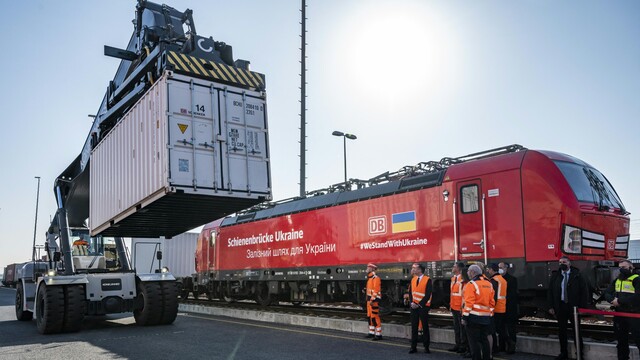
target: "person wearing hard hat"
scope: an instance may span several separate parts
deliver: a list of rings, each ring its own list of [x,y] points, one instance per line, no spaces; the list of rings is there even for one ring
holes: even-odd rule
[[[366,294],[367,308],[367,314],[369,321],[369,332],[367,337],[376,340],[382,340],[381,331],[382,331],[379,313],[379,303],[382,295],[381,292],[381,279],[376,275],[377,265],[369,263],[366,270],[367,274]]]

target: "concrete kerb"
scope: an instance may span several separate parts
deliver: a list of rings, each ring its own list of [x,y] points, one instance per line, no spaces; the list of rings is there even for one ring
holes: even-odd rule
[[[353,320],[330,318],[291,314],[281,314],[263,311],[220,308],[199,305],[179,304],[179,311],[183,312],[222,316],[271,323],[291,325],[326,329],[365,334],[368,332],[368,323],[363,320]],[[527,336],[518,336],[517,351],[521,353],[555,356],[561,352],[557,338],[543,338]],[[617,359],[615,344],[589,342],[585,341],[585,360],[612,360]],[[389,324],[383,323],[383,336],[395,338],[410,339],[411,331],[409,325]],[[440,328],[430,328],[431,341],[435,343],[454,344],[454,333],[452,329]],[[630,355],[632,360],[640,360],[638,349],[633,347]],[[569,340],[570,354],[575,354],[573,343]]]

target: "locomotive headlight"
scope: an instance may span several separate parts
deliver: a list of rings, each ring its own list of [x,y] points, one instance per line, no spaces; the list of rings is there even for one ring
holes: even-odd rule
[[[167,273],[169,272],[169,268],[167,267],[162,267],[161,272],[162,273]]]
[[[564,231],[563,248],[563,252],[568,253],[576,254],[581,253],[582,241],[582,230],[578,228],[566,225]]]

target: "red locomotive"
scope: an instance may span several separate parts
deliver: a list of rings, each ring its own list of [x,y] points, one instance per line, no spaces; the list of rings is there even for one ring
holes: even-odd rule
[[[185,284],[197,295],[203,294],[232,301],[236,299],[253,299],[265,305],[274,301],[309,302],[361,301],[367,262],[375,262],[379,267],[377,274],[382,278],[383,304],[388,308],[402,303],[402,296],[410,278],[411,262],[422,262],[434,283],[434,304],[443,304],[448,298],[450,270],[455,260],[481,263],[504,261],[513,264],[523,299],[534,307],[543,306],[534,301],[544,298],[550,274],[560,256],[568,255],[587,276],[594,292],[610,283],[616,258],[626,257],[629,238],[629,215],[609,181],[598,170],[578,159],[558,152],[527,150],[517,144],[456,158],[445,158],[438,162],[426,162],[364,181],[354,180],[310,193],[305,197],[266,204],[206,225],[199,236],[196,252],[196,275]]]

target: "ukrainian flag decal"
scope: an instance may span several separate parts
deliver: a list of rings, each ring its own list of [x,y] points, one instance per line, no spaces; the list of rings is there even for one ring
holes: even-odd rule
[[[415,211],[406,212],[393,214],[392,215],[392,233],[396,233],[412,231],[416,231],[416,220]]]

